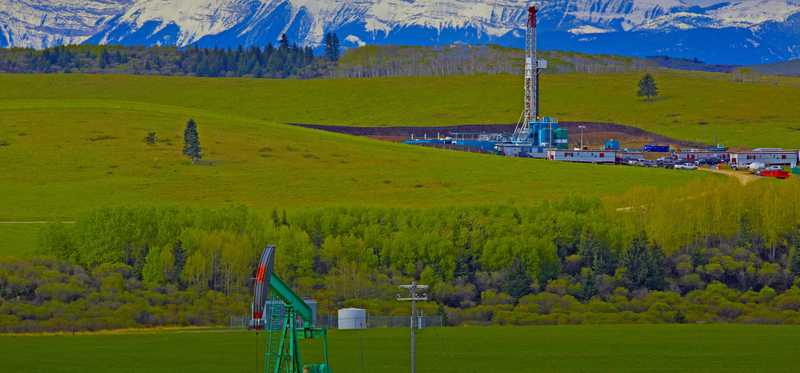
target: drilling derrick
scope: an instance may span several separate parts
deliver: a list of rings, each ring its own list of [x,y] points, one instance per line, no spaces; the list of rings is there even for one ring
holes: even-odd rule
[[[525,66],[524,77],[525,81],[524,92],[524,110],[519,122],[515,130],[513,138],[516,141],[525,141],[533,135],[531,125],[540,119],[539,102],[539,83],[540,71],[546,67],[547,63],[545,60],[539,60],[537,54],[537,17],[538,9],[535,5],[528,8],[528,19],[526,24],[525,51]]]
[[[539,79],[539,65],[537,57],[536,31],[537,25],[537,15],[538,9],[534,6],[528,7],[528,17],[526,37],[525,74],[525,113],[524,118],[527,123],[538,119],[539,109],[538,95]]]
[[[537,42],[537,24],[538,6],[528,6],[528,17],[526,25],[525,42],[524,91],[524,102],[523,111],[512,135],[504,141],[496,144],[495,149],[499,154],[521,157],[544,158],[549,149],[568,149],[568,133],[566,128],[560,128],[555,118],[541,116],[540,107],[540,74],[542,70],[547,68],[547,60],[538,59]]]

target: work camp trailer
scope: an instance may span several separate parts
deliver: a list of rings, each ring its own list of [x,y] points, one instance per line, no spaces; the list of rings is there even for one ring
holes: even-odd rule
[[[617,151],[601,150],[572,150],[553,149],[548,150],[547,157],[549,160],[573,162],[585,163],[606,164],[604,163],[612,164],[616,163],[617,155]]]
[[[799,155],[797,150],[771,149],[765,149],[761,148],[748,151],[730,152],[730,166],[735,169],[740,169],[747,168],[754,163],[760,163],[766,166],[776,165],[781,166],[796,167],[798,163],[798,159]]]

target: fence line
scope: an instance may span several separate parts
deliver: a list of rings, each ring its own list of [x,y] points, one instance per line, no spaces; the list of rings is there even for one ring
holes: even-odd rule
[[[410,326],[410,316],[372,316],[368,314],[366,320],[366,328],[397,328],[402,327],[406,328]],[[418,324],[421,329],[428,328],[445,326],[443,316],[418,316]],[[344,319],[340,320],[336,315],[319,315],[317,318],[316,326],[331,329],[338,329],[338,325],[339,321],[347,321]],[[251,320],[250,316],[231,316],[229,326],[233,329],[247,329]]]

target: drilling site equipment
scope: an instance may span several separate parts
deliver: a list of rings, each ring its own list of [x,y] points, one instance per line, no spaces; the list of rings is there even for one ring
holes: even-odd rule
[[[498,143],[495,148],[499,153],[510,156],[545,158],[549,149],[567,149],[569,145],[568,140],[568,133],[566,128],[560,128],[555,118],[542,117],[540,110],[540,79],[541,71],[547,68],[547,61],[538,58],[537,41],[537,23],[538,9],[535,5],[528,8],[528,19],[526,25],[525,50],[524,99],[523,111],[512,135],[505,141]]]

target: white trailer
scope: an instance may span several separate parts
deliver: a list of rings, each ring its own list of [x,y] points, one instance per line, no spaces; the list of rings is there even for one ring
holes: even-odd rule
[[[546,158],[547,154],[545,148],[534,146],[530,143],[510,142],[504,142],[502,143],[498,143],[495,147],[496,151],[501,154],[506,156],[530,158],[538,158],[542,159]]]
[[[744,169],[749,168],[750,164],[757,163],[762,163],[765,167],[774,165],[783,166],[796,167],[798,163],[799,152],[795,150],[771,149],[755,149],[751,151],[730,152],[730,164],[733,169]]]
[[[570,150],[552,149],[548,151],[548,159],[550,160],[587,163],[616,163],[617,152],[612,150]]]

